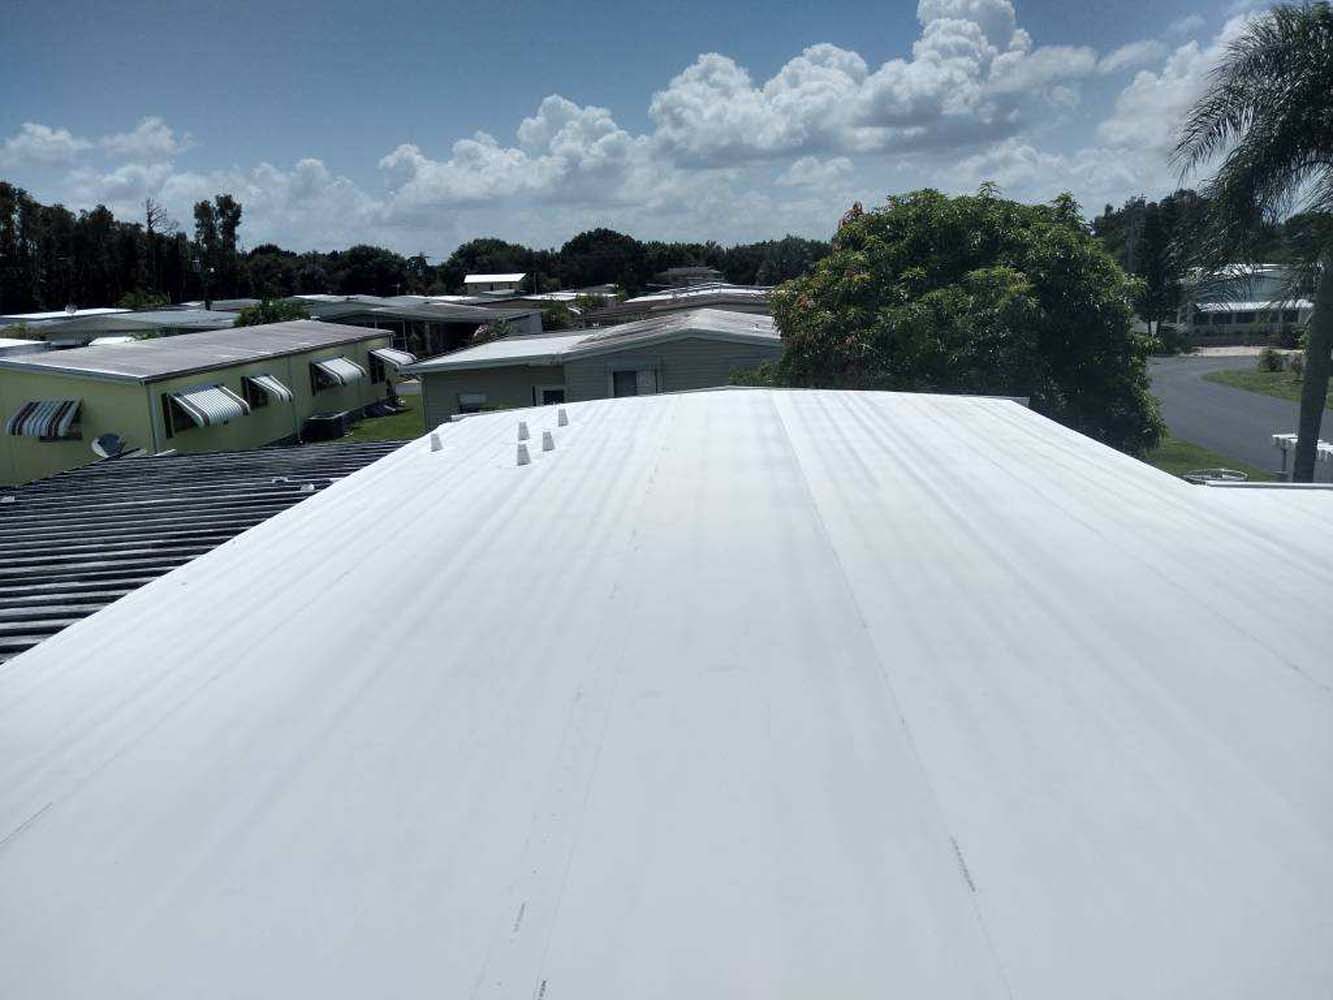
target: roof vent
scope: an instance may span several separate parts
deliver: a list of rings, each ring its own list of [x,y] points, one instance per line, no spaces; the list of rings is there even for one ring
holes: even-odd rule
[[[519,441],[524,441],[528,440],[530,436],[528,426],[526,422],[520,421],[518,425],[518,432],[517,436]]]
[[[530,458],[527,446],[521,443],[517,445],[517,456],[516,465],[523,466],[530,464]]]
[[[565,409],[562,407],[557,410],[557,422],[559,427],[567,426],[569,421],[567,413]]]
[[[438,433],[432,432],[430,435],[430,452],[438,452],[442,450],[442,444]]]
[[[546,452],[553,451],[555,447],[553,436],[549,430],[544,430],[542,437],[542,450]]]

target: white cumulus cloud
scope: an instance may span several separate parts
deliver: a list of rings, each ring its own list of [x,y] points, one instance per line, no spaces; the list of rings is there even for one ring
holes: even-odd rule
[[[69,129],[51,127],[40,123],[24,122],[16,134],[4,140],[0,147],[0,165],[7,167],[38,166],[51,166],[71,163],[84,151],[93,146],[90,141],[74,136]]]
[[[132,131],[107,135],[100,140],[100,144],[110,156],[138,163],[155,163],[169,160],[190,147],[193,142],[189,134],[178,137],[170,126],[159,116],[145,116]]]

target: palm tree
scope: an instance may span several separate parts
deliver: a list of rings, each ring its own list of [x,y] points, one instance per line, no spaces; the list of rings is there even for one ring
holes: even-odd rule
[[[1261,223],[1281,220],[1300,207],[1322,222],[1333,209],[1333,8],[1323,1],[1277,7],[1255,20],[1229,46],[1211,77],[1208,90],[1187,114],[1174,156],[1187,172],[1222,157],[1204,192],[1212,199],[1203,263],[1216,269],[1242,251]],[[1326,225],[1316,225],[1300,260],[1305,279],[1316,284],[1314,310],[1307,334],[1306,358],[1293,481],[1312,481],[1316,447],[1325,404],[1333,345],[1333,244]]]

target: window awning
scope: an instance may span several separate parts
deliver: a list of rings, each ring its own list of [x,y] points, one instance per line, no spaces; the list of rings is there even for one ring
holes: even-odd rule
[[[216,426],[248,414],[251,408],[243,399],[226,387],[218,384],[208,384],[189,388],[168,394],[175,404],[199,427]]]
[[[313,366],[324,376],[333,383],[339,385],[348,385],[366,379],[367,373],[360,365],[342,356],[312,362]]]
[[[274,376],[263,373],[263,375],[247,376],[246,380],[265,394],[272,402],[293,402],[294,394],[291,389]]]
[[[26,402],[6,421],[5,430],[6,434],[44,439],[56,439],[69,436],[70,430],[79,413],[81,400],[50,400]]]
[[[371,356],[395,368],[399,368],[416,362],[416,356],[408,352],[390,348],[376,348],[369,351]]]

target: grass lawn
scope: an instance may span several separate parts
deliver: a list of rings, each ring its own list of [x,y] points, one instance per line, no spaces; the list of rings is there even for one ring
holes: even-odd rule
[[[1270,372],[1241,369],[1237,370],[1221,370],[1207,373],[1202,377],[1206,380],[1227,385],[1241,389],[1299,402],[1302,389],[1302,379],[1287,372]],[[1333,408],[1333,389],[1325,402],[1329,408]]]
[[[399,397],[403,404],[409,407],[407,412],[391,416],[363,418],[342,440],[356,442],[373,441],[405,440],[418,438],[425,433],[423,417],[420,409],[421,397],[417,395],[404,395]]]
[[[1269,472],[1235,460],[1189,442],[1165,435],[1158,447],[1144,456],[1144,460],[1158,469],[1179,476],[1195,470],[1211,468],[1227,468],[1246,473],[1250,480],[1268,481],[1274,478]]]

